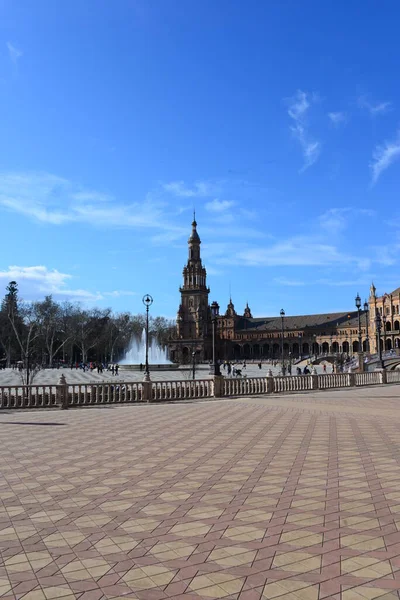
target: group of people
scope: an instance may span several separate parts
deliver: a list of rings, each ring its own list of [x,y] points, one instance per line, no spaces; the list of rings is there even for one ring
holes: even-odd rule
[[[106,365],[101,362],[95,362],[83,363],[83,362],[70,363],[70,368],[72,371],[75,367],[76,370],[81,369],[85,372],[88,371],[93,372],[96,368],[98,374],[103,373],[103,370],[111,371],[112,375],[118,375],[119,365],[117,364],[110,364]]]
[[[242,376],[242,370],[246,370],[246,361],[243,362],[242,368],[238,368],[235,363],[231,363],[230,361],[224,361],[222,366],[223,366],[224,371],[226,371],[228,376],[232,375],[238,377]]]

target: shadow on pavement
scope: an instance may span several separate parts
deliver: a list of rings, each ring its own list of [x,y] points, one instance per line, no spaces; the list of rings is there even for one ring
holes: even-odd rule
[[[65,424],[63,423],[45,423],[27,422],[2,422],[4,423],[0,423],[0,425],[24,425],[43,426],[65,426]]]

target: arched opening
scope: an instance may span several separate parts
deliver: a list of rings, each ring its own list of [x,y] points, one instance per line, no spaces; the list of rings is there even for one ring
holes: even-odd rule
[[[278,358],[279,355],[280,357],[280,347],[277,343],[273,344],[273,356],[274,358]]]
[[[314,342],[312,345],[312,354],[317,355],[320,353],[320,347],[318,343]]]
[[[257,358],[260,356],[260,348],[259,344],[254,344],[253,347],[253,355],[256,359]]]
[[[386,331],[391,331],[391,325],[390,321],[387,321],[386,324]]]
[[[394,330],[399,331],[400,329],[400,325],[399,321],[394,321]]]
[[[345,353],[349,353],[349,343],[348,341],[344,341],[342,345],[343,351]]]
[[[363,352],[366,352],[367,350],[367,341],[365,340],[363,340],[362,345]]]
[[[235,359],[239,359],[241,354],[241,348],[239,344],[235,344],[233,348],[233,355]]]
[[[356,339],[352,344],[352,348],[353,352],[359,352],[359,343]]]
[[[292,352],[293,356],[298,357],[299,355],[299,344],[295,343],[294,343],[292,347]]]
[[[288,356],[289,354],[289,345],[286,343],[284,343],[283,348],[284,356]]]
[[[268,358],[269,354],[270,349],[269,344],[264,344],[262,348],[263,350],[263,356]]]
[[[334,353],[338,353],[339,351],[339,346],[338,342],[333,342],[332,347],[332,352]]]
[[[400,348],[400,340],[399,338],[395,338],[394,343],[394,348],[396,349]]]
[[[386,350],[391,350],[392,348],[392,340],[389,338],[387,338],[386,343]]]
[[[322,345],[322,352],[325,353],[329,353],[329,346],[328,342],[324,342]]]
[[[246,343],[243,347],[243,356],[246,360],[247,359],[250,357],[250,346],[247,344]]]
[[[309,344],[307,343],[303,343],[302,348],[302,353],[306,355],[309,355],[310,350],[309,348]]]
[[[182,362],[185,364],[189,362],[189,348],[187,347],[183,347],[182,350]]]

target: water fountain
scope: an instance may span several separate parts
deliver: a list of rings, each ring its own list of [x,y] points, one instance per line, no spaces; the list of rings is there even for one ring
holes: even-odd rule
[[[141,337],[133,339],[124,357],[119,363],[121,369],[130,370],[139,370],[141,363],[144,370],[145,360],[146,338],[146,331],[144,327]],[[150,337],[149,341],[148,356],[149,365],[151,370],[172,369],[177,366],[168,359],[166,349],[160,346],[154,337]]]

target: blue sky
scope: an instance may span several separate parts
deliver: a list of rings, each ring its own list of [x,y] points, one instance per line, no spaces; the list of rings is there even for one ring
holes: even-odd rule
[[[231,291],[237,311],[249,301],[254,315],[276,315],[282,306],[288,315],[352,309],[357,291],[366,298],[372,279],[380,293],[399,287],[400,84],[397,75],[399,2],[349,1],[327,2],[284,0],[278,2],[225,0],[68,0],[0,0],[0,221],[1,225],[0,286],[15,278],[25,299],[35,299],[51,292],[56,299],[73,299],[89,305],[141,312],[143,293],[154,295],[153,313],[173,317],[178,307],[182,268],[187,258],[187,242],[194,205],[211,294],[225,308]]]

